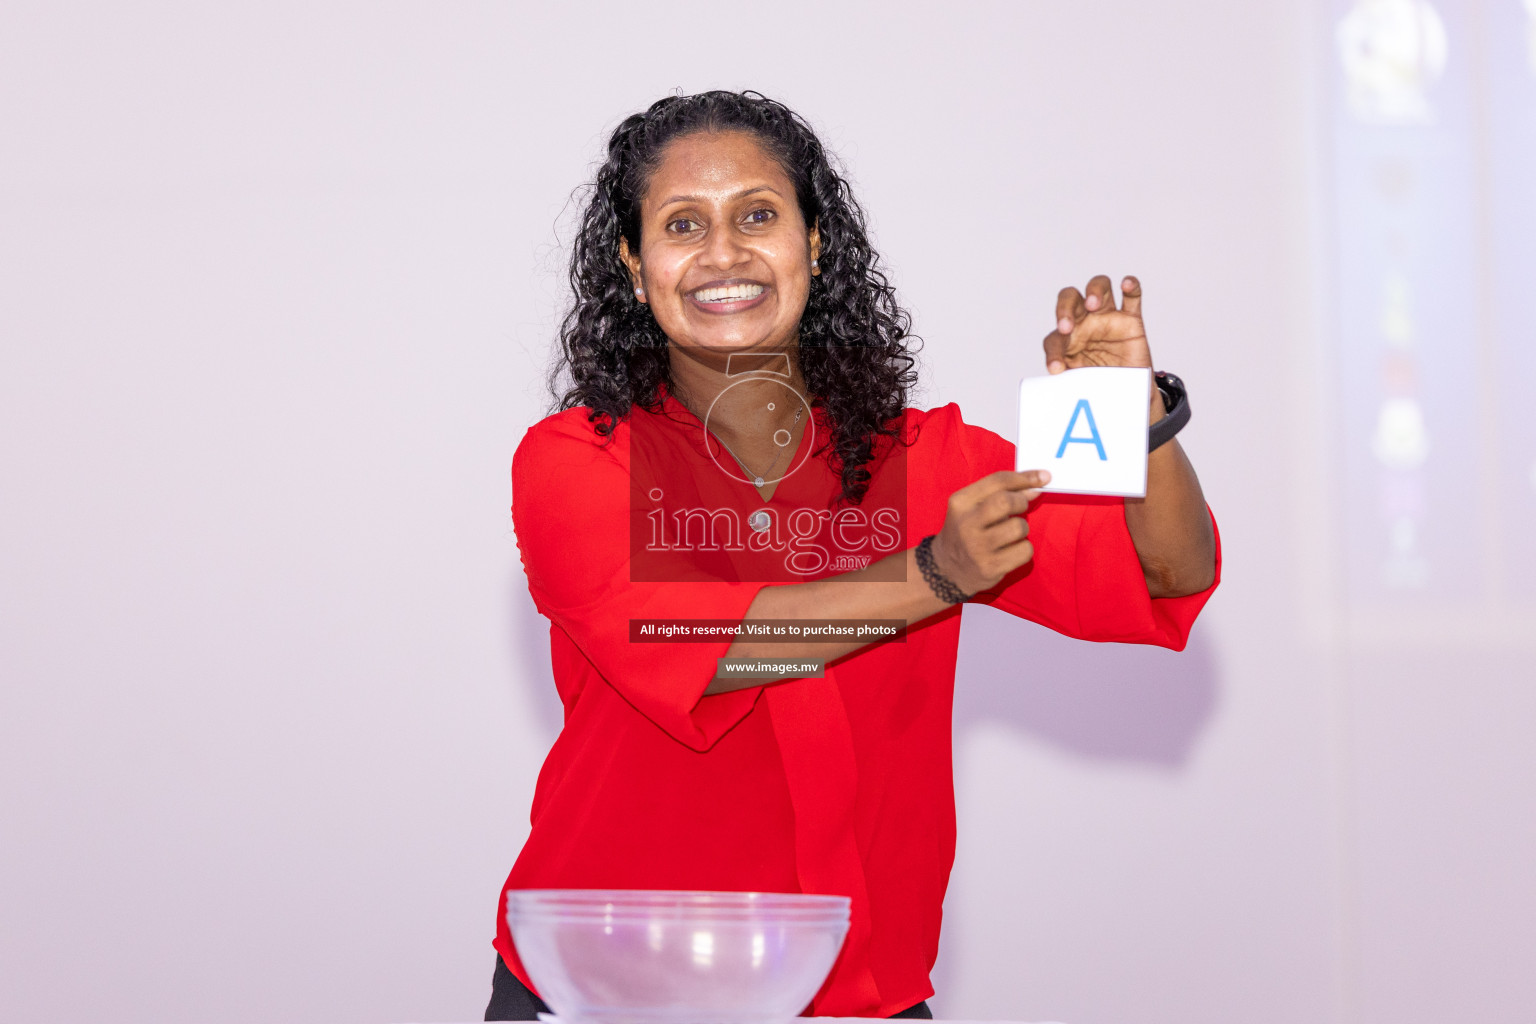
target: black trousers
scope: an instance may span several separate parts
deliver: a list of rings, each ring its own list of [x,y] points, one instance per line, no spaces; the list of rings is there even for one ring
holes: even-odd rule
[[[512,1021],[537,1020],[539,1013],[551,1013],[549,1007],[511,972],[500,956],[497,956],[491,997],[484,1019],[488,1021]],[[928,1004],[924,1001],[894,1015],[891,1019],[934,1019]]]

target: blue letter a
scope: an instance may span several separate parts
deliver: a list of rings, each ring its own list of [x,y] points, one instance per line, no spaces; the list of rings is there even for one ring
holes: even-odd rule
[[[1100,460],[1107,461],[1107,457],[1099,435],[1089,403],[1087,399],[1079,399],[1055,457],[1062,458],[1069,443],[1090,443],[1095,446]],[[1091,436],[1083,437],[1072,437],[1079,415],[1085,415]]]

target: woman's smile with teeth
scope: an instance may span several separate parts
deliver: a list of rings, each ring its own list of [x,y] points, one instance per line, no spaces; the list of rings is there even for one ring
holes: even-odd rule
[[[701,302],[722,302],[748,300],[758,297],[764,290],[764,286],[759,284],[737,284],[729,286],[699,289],[691,294],[694,299]]]

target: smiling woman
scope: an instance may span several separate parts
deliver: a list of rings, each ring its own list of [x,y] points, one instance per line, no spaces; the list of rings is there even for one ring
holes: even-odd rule
[[[731,345],[753,353],[782,351],[797,334],[795,378],[824,401],[835,423],[828,435],[850,499],[859,495],[874,436],[895,437],[891,423],[905,405],[906,389],[917,379],[909,352],[910,318],[899,305],[867,237],[864,214],[810,127],[789,109],[755,94],[710,93],[665,99],[623,121],[614,132],[572,253],[571,282],[575,300],[564,322],[556,380],[570,377],[560,407],[589,409],[604,436],[637,405],[658,412],[663,383],[675,392],[691,367],[674,365],[674,330],[695,368],[719,364]],[[738,285],[762,286],[766,309],[743,310],[736,301],[715,306],[685,290]],[[746,444],[754,447],[762,432],[749,430]],[[628,354],[622,362],[603,356],[616,350]]]
[[[1193,470],[1174,440],[1149,455],[1146,499],[1129,502],[1042,494],[1044,471],[1015,472],[1011,444],[963,420],[953,404],[930,412],[908,408],[910,324],[867,241],[863,213],[807,123],[782,105],[750,92],[667,97],[614,131],[572,251],[572,297],[553,379],[561,410],[532,427],[514,456],[512,516],[532,598],[551,623],[551,656],[566,720],[538,779],[530,835],[504,887],[495,944],[499,955],[487,1019],[530,1019],[543,1010],[505,922],[506,890],[530,888],[708,889],[845,895],[853,903],[849,937],[809,1012],[830,1016],[931,1016],[926,1007],[955,835],[950,730],[960,611],[966,602],[988,603],[1075,637],[1180,648],[1219,575],[1218,541]],[[1137,281],[1094,278],[1085,291],[1062,289],[1043,349],[1050,372],[1086,365],[1152,366]],[[1166,412],[1156,392],[1147,397],[1152,422]],[[793,664],[793,677],[761,669]]]
[[[653,171],[646,198],[640,203],[640,244],[637,251],[622,237],[619,252],[636,286],[636,299],[648,305],[667,339],[673,392],[683,395],[707,393],[724,354],[743,357],[788,352],[795,344],[812,282],[819,275],[820,231],[808,225],[787,174],[749,133],[729,131],[690,134],[670,144],[666,159]],[[761,388],[737,389],[711,423],[717,435],[723,429],[736,435],[726,448],[742,466],[763,466],[794,438],[804,412],[799,403],[783,403],[754,416]],[[800,392],[806,387],[796,359],[788,361],[789,384]],[[774,487],[758,474],[760,492],[768,496]],[[781,446],[771,439],[781,431],[787,441]]]

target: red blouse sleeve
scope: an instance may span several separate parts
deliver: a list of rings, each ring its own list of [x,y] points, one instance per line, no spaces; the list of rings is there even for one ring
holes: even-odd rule
[[[1083,640],[1150,644],[1183,651],[1196,618],[1221,579],[1221,554],[1218,533],[1215,579],[1208,589],[1184,597],[1152,599],[1126,523],[1123,499],[1046,493],[1029,511],[1030,535],[1036,551],[1031,564],[1006,578],[1000,586],[974,599]],[[1014,468],[1014,445],[984,428],[961,423],[972,481],[995,471]]]
[[[716,660],[729,650],[731,638],[701,643],[636,643],[630,641],[630,619],[742,619],[761,585],[702,578],[680,582],[632,582],[629,570],[629,472],[623,461],[628,447],[618,438],[603,446],[581,412],[553,415],[530,429],[514,454],[512,517],[520,554],[536,608],[568,635],[605,681],[645,717],[689,748],[705,752],[752,710],[762,687],[703,697],[703,692],[715,675]]]

